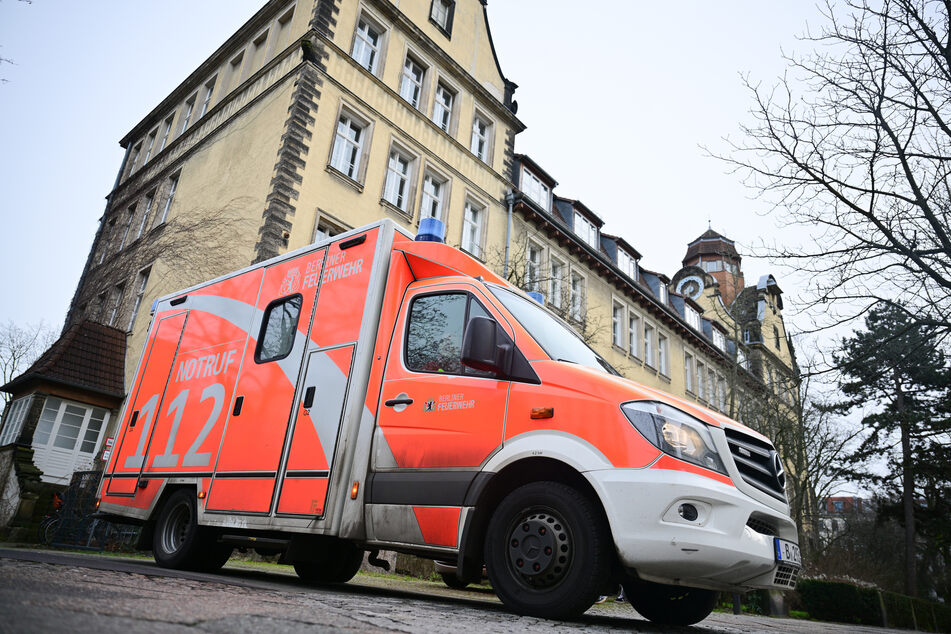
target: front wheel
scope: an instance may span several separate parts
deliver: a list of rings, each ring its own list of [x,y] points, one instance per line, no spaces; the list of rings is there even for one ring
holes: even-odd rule
[[[162,508],[153,533],[153,554],[156,561],[161,567],[198,571],[212,571],[221,568],[230,556],[233,548],[217,542],[214,533],[205,527],[198,526],[194,491],[182,489],[172,494]]]
[[[485,543],[486,563],[492,585],[505,605],[519,614],[554,619],[575,618],[593,605],[609,573],[611,545],[601,514],[595,503],[576,489],[558,482],[537,482],[520,487],[503,499],[490,520]]]
[[[700,622],[710,614],[715,606],[717,594],[710,590],[661,584],[639,580],[634,580],[623,584],[624,595],[638,613],[652,622],[668,625],[690,625]]]

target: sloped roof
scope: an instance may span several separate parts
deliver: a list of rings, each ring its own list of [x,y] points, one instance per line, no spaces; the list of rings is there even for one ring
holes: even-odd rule
[[[696,239],[688,244],[688,248],[682,262],[686,267],[686,263],[699,256],[706,255],[719,255],[739,259],[739,255],[735,248],[735,243],[731,240],[711,229],[709,229]]]
[[[53,345],[22,374],[0,388],[3,392],[13,392],[26,387],[29,382],[42,381],[62,384],[100,394],[122,398],[124,394],[124,363],[126,348],[126,333],[116,328],[89,321],[83,321],[69,327]]]

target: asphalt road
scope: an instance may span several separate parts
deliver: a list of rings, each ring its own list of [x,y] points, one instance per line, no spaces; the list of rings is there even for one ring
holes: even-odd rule
[[[483,589],[455,591],[436,583],[362,574],[347,584],[327,588],[303,585],[292,572],[231,562],[217,575],[160,569],[150,560],[0,547],[0,633],[60,632],[106,634],[185,632],[239,633],[252,632],[463,632],[611,632],[615,631],[743,633],[762,632],[862,632],[882,634],[891,630],[717,613],[692,628],[658,627],[640,618],[629,606],[610,602],[595,606],[576,622],[557,622],[517,616],[507,612],[490,591]]]

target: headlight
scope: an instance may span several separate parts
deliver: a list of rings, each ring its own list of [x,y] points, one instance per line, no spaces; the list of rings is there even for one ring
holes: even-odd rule
[[[638,401],[624,404],[620,406],[634,427],[651,443],[665,453],[682,460],[726,475],[726,470],[715,446],[706,424],[677,409],[661,403],[646,401]]]

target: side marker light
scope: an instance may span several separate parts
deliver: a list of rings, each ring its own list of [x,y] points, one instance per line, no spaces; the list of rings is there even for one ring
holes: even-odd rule
[[[547,408],[533,408],[531,411],[531,419],[542,419],[553,418],[554,414],[554,410],[552,406]]]
[[[356,500],[359,490],[359,483],[358,481],[354,481],[351,490],[351,492],[350,496],[352,500]]]
[[[206,495],[207,495],[205,491],[199,491],[197,495],[198,499],[205,499]]]

